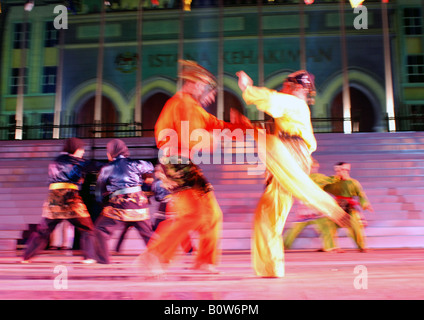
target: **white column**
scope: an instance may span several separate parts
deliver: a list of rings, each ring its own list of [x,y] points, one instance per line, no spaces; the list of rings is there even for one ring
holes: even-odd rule
[[[136,79],[136,93],[134,111],[134,120],[137,124],[135,128],[139,130],[143,128],[139,125],[142,121],[142,100],[141,96],[142,82],[142,35],[143,13],[143,1],[139,0],[138,10],[137,15],[137,29],[136,33],[137,41],[137,52],[138,58],[137,62]],[[141,136],[141,131],[136,131],[136,136]]]
[[[258,6],[258,84],[260,87],[264,86],[264,66],[263,45],[263,33],[262,28],[263,22],[262,24],[263,18],[263,7],[262,0],[258,0],[257,4]],[[264,121],[265,119],[265,115],[263,111],[258,111],[258,120]]]
[[[219,0],[218,17],[218,73],[217,80],[218,84],[217,97],[217,118],[223,120],[224,118],[224,45],[223,28],[224,30],[223,21],[224,20],[223,13],[223,0]]]
[[[64,41],[64,33],[63,29],[58,30],[59,42],[59,57],[58,68],[56,78],[56,87],[55,102],[54,113],[53,126],[54,124],[53,131],[53,139],[60,139],[60,127],[59,129],[60,124],[62,107],[62,96],[63,74],[63,69],[64,55],[63,51]]]
[[[389,25],[387,7],[387,3],[381,2],[382,11],[383,39],[384,45],[384,52],[385,74],[386,100],[386,113],[389,118],[388,123],[388,131],[392,132],[396,131],[395,112],[394,104],[393,81],[391,61],[391,53],[389,33]]]
[[[304,5],[305,7],[304,1],[300,0],[299,2],[300,22],[300,50],[300,68],[303,70],[307,70],[306,59],[306,53],[305,32],[305,20]]]
[[[345,1],[341,0],[340,3],[340,8],[339,12],[340,16],[341,40],[342,65],[343,81],[343,119],[344,117],[343,123],[344,133],[348,134],[352,133],[351,110],[351,103],[349,86],[348,69],[348,63],[346,43],[345,24],[345,17],[344,13]]]
[[[181,5],[179,19],[179,31],[178,52],[178,60],[182,60],[184,55],[184,13],[185,15],[184,6],[184,1],[181,1]],[[181,74],[182,68],[181,64],[177,62],[177,91],[181,90],[182,86],[182,79],[178,76]]]
[[[27,56],[26,42],[27,38],[28,11],[24,10],[24,20],[22,30],[23,35],[21,40],[20,65],[18,77],[18,82],[17,95],[16,106],[15,121],[16,125],[15,130],[15,140],[22,140],[23,136],[23,119],[24,99],[25,75],[26,77],[25,71]]]
[[[102,85],[103,71],[104,49],[104,40],[105,18],[105,4],[103,0],[101,0],[102,4],[100,19],[99,45],[99,48],[97,60],[97,78],[95,99],[94,116],[94,124],[101,124],[102,104]],[[101,133],[96,133],[94,137],[101,137]],[[95,127],[95,131],[101,128],[99,127]]]

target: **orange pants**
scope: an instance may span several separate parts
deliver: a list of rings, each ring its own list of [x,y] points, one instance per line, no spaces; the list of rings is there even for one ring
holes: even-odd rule
[[[195,265],[208,264],[217,264],[220,251],[218,247],[222,225],[222,212],[212,190],[204,195],[200,196],[198,192],[192,189],[188,189],[176,193],[172,195],[173,210],[176,218],[168,223],[162,223],[157,230],[154,238],[149,243],[147,247],[148,251],[156,255],[161,261],[166,263],[170,261],[174,258],[177,248],[186,240],[190,231],[197,231],[199,234],[199,240]]]

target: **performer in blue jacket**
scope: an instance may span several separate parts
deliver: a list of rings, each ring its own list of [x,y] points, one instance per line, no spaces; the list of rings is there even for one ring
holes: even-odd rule
[[[89,213],[79,193],[79,190],[86,174],[91,170],[99,169],[90,162],[83,159],[84,151],[84,143],[81,139],[75,138],[68,138],[64,144],[63,151],[54,161],[50,163],[48,170],[49,190],[48,196],[43,206],[42,215],[43,219],[37,227],[37,231],[30,236],[23,258],[22,263],[29,263],[34,256],[46,247],[51,233],[59,223],[65,219],[74,225],[81,233],[81,246],[84,257],[84,263],[95,263],[95,257],[94,246],[95,236],[93,223]]]
[[[125,224],[131,223],[136,228],[146,245],[150,239],[152,233],[152,229],[148,207],[148,200],[141,188],[143,181],[143,174],[153,172],[154,168],[150,162],[139,160],[133,160],[129,158],[129,152],[125,142],[119,139],[113,139],[107,145],[107,154],[110,162],[101,169],[97,182],[96,191],[98,201],[102,201],[103,197],[107,196],[108,200],[104,207],[100,216],[96,221],[96,235],[98,247],[97,254],[97,262],[104,264],[110,264],[108,244],[107,243],[113,233],[113,231]]]

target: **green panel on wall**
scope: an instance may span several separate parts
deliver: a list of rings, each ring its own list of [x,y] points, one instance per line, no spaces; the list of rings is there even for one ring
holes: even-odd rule
[[[97,24],[92,24],[94,25],[90,25],[78,26],[77,33],[77,38],[80,39],[98,39],[100,34],[100,26]],[[121,24],[116,23],[114,24],[109,24],[105,25],[105,37],[117,37],[121,36],[122,33],[121,28]]]
[[[404,91],[404,98],[407,100],[424,100],[424,88],[422,87],[418,87],[414,88],[405,88]]]
[[[24,97],[24,112],[37,111],[41,111],[45,112],[47,110],[53,112],[54,110],[54,101],[55,99],[53,95],[49,96],[29,97]],[[16,97],[10,97],[5,99],[5,106],[4,110],[7,111],[12,111],[12,112],[16,110]]]
[[[263,19],[263,30],[284,29],[294,29],[299,28],[300,24],[300,16],[298,15],[275,15],[271,16],[264,16]],[[305,17],[305,27],[309,26],[308,25],[308,20],[306,15]]]

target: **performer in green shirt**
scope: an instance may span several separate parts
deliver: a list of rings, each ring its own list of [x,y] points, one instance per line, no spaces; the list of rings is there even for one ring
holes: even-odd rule
[[[314,210],[308,207],[301,202],[300,202],[296,212],[297,219],[293,224],[290,230],[284,233],[284,249],[290,249],[294,241],[307,226],[312,225],[321,237],[323,248],[319,251],[330,252],[341,252],[342,250],[336,246],[336,243],[334,239],[337,229],[334,223],[329,218]],[[332,183],[335,179],[318,172],[319,170],[319,163],[313,158],[310,177],[319,187],[323,188],[328,184]]]
[[[334,182],[325,186],[324,190],[333,195],[339,204],[350,216],[350,227],[348,227],[348,234],[355,242],[359,250],[362,252],[368,251],[366,245],[364,228],[366,223],[361,214],[361,210],[367,210],[373,213],[373,209],[361,185],[357,180],[350,177],[351,165],[348,163],[340,162],[334,166],[335,173],[334,177]]]

